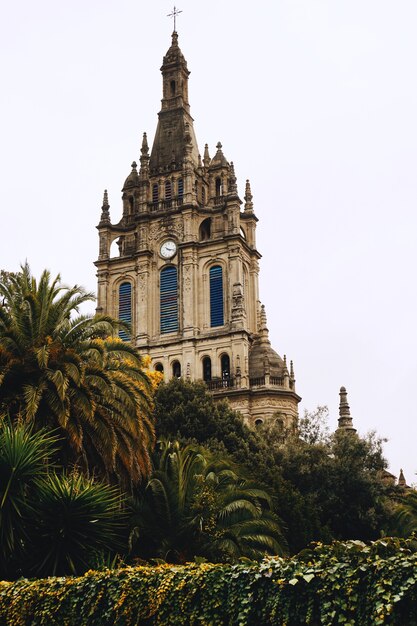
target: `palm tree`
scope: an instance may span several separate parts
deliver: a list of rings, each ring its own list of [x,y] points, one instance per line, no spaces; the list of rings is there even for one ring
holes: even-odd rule
[[[76,472],[68,475],[55,472],[51,461],[57,448],[57,437],[42,431],[33,432],[30,426],[21,422],[13,424],[3,418],[0,421],[0,579],[12,579],[22,575],[48,576],[62,574],[80,574],[94,565],[98,557],[111,553],[122,547],[121,532],[125,524],[125,516],[121,509],[122,504],[120,494],[114,487],[85,478]]]
[[[39,577],[63,575],[80,575],[95,565],[102,555],[113,554],[124,548],[122,537],[125,526],[125,515],[122,510],[120,494],[117,489],[107,484],[88,479],[78,473],[66,474],[49,473],[47,477],[37,480],[33,494],[36,499],[30,507],[29,518],[31,525],[27,545],[27,558],[23,571]]]
[[[87,472],[93,470],[108,477],[117,476],[126,484],[136,483],[150,472],[150,450],[154,443],[150,384],[135,348],[117,338],[117,331],[123,324],[107,316],[93,316],[79,315],[79,306],[95,297],[77,285],[71,288],[62,285],[59,276],[52,280],[49,272],[44,270],[38,283],[25,263],[20,273],[0,278],[0,297],[4,298],[0,310],[0,408],[7,411],[14,420],[19,416],[37,429],[44,427],[57,430],[63,441],[62,450],[64,462],[79,464]]]
[[[137,538],[137,553],[145,558],[156,557],[172,562],[183,563],[193,559],[196,555],[203,556],[215,561],[236,559],[243,556],[254,559],[262,558],[266,554],[283,554],[286,549],[279,518],[273,513],[271,499],[263,489],[241,477],[229,462],[214,458],[206,449],[193,445],[182,446],[177,442],[160,442],[153,473],[136,505],[135,525],[134,533]]]
[[[18,570],[19,564],[23,561],[24,543],[27,538],[27,528],[24,521],[27,508],[28,496],[36,480],[46,476],[48,459],[56,445],[57,438],[40,431],[34,434],[27,425],[20,423],[13,425],[5,420],[4,416],[0,416],[0,578],[13,577]]]
[[[417,534],[417,492],[410,488],[405,494],[403,493],[399,499],[399,501],[394,511],[392,522],[394,534],[404,537],[409,537],[412,533]]]

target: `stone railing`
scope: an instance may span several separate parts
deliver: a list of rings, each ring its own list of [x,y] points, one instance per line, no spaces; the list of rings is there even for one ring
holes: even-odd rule
[[[284,377],[271,376],[267,374],[262,376],[249,378],[249,388],[272,387],[279,387],[293,389],[294,385],[293,381],[289,378],[287,384]],[[239,376],[234,377],[221,379],[221,378],[210,380],[212,381],[205,381],[209,391],[219,391],[226,390],[231,388],[236,389],[243,388],[247,388],[247,378]]]
[[[151,212],[156,212],[169,210],[176,209],[180,208],[183,204],[183,197],[178,197],[168,200],[161,200],[153,202],[148,203],[149,208]]]
[[[215,379],[210,381],[206,381],[206,383],[208,390],[213,391],[226,389],[230,388],[234,388],[236,386],[236,382],[234,378],[227,378],[225,379]]]
[[[221,206],[223,205],[225,201],[225,197],[222,195],[218,195],[220,196],[215,196],[213,199],[213,204],[216,208],[216,206]]]

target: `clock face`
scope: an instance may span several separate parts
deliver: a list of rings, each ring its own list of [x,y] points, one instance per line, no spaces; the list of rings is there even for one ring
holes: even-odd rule
[[[161,256],[165,259],[169,259],[176,255],[177,250],[177,247],[175,242],[171,240],[167,240],[161,245],[160,252]]]

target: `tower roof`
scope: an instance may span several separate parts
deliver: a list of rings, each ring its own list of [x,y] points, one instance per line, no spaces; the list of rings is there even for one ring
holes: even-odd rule
[[[269,332],[267,326],[266,314],[264,305],[261,305],[259,320],[259,332],[252,345],[249,352],[249,374],[250,378],[255,378],[263,376],[266,372],[275,377],[279,377],[283,375],[286,366],[284,361],[272,347],[269,338]]]
[[[178,44],[178,34],[174,31],[172,35],[172,43],[164,57],[161,69],[163,81],[163,93],[161,110],[158,115],[159,119],[151,152],[150,161],[150,171],[151,175],[182,169],[186,157],[190,159],[194,167],[198,167],[198,147],[193,126],[193,119],[190,114],[190,109],[188,99],[188,77],[190,73],[184,56]]]

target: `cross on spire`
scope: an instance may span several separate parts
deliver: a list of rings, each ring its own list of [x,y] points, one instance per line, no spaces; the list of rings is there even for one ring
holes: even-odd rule
[[[174,21],[174,32],[176,32],[176,18],[181,12],[182,14],[182,10],[178,10],[174,4],[173,12],[167,15],[168,17],[172,17]]]

